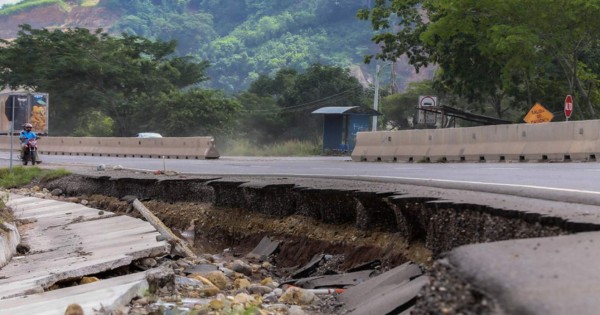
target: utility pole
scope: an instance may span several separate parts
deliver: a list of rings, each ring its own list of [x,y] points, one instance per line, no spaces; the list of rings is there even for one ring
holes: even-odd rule
[[[374,103],[373,107],[375,111],[378,111],[379,88],[379,78],[378,80],[380,68],[379,64],[377,64],[376,67],[374,82]],[[375,114],[372,118],[372,131],[377,131],[377,124],[378,118]]]
[[[15,101],[16,95],[11,95],[12,101],[12,107],[10,133],[10,148],[9,167],[9,171],[12,172],[13,164],[13,148],[14,128],[14,119],[15,105]]]
[[[397,94],[399,90],[398,85],[396,81],[396,62],[394,61],[391,65],[391,73],[390,77],[391,89],[391,94]]]

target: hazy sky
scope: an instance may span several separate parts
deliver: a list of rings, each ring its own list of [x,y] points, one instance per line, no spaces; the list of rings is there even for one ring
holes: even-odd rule
[[[1,6],[5,4],[13,4],[18,2],[21,0],[0,0],[0,6]]]

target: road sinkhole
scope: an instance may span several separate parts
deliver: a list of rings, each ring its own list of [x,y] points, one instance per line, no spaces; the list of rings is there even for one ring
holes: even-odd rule
[[[384,312],[397,315],[410,308],[416,314],[437,310],[444,305],[456,310],[469,310],[480,313],[493,310],[494,302],[456,276],[443,262],[445,253],[462,245],[526,238],[555,236],[597,230],[596,225],[576,224],[557,217],[540,215],[506,207],[501,196],[493,196],[474,203],[465,192],[395,184],[326,179],[271,177],[238,177],[160,176],[142,173],[124,175],[99,173],[88,175],[73,175],[37,184],[62,200],[81,203],[101,211],[143,218],[132,206],[131,200],[138,200],[176,235],[187,242],[202,263],[178,260],[178,255],[135,261],[129,267],[88,276],[104,279],[169,263],[175,272],[176,282],[186,281],[182,277],[219,270],[229,272],[233,265],[244,263],[250,266],[245,276],[251,281],[270,279],[281,288],[298,287],[310,290],[340,290],[303,309],[308,314],[360,314],[370,304],[366,301],[357,304],[350,301],[361,301],[357,292],[360,284],[401,269],[406,277],[404,283],[422,282],[405,301]],[[172,298],[186,305],[182,300],[205,298],[212,295],[205,293]],[[57,284],[67,286],[83,279],[70,279]],[[236,283],[239,267],[226,282]],[[263,301],[275,287],[269,293],[261,292]],[[155,304],[146,301],[146,309]],[[444,286],[444,294],[440,293],[439,286]],[[139,305],[132,301],[132,309]],[[162,287],[164,297],[168,290]]]

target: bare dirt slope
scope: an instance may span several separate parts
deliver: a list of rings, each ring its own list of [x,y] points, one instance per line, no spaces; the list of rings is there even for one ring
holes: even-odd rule
[[[7,16],[0,16],[0,38],[9,40],[17,37],[17,33],[19,29],[18,25],[28,24],[35,28],[62,29],[80,27],[87,28],[93,30],[100,28],[107,29],[117,20],[118,15],[102,7],[84,7],[74,6],[69,10],[64,10],[56,5],[48,5],[50,6],[37,7],[20,13]]]

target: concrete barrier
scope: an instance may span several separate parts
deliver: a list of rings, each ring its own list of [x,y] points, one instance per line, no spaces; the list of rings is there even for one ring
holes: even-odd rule
[[[354,161],[391,161],[410,162],[429,161],[433,162],[458,161],[478,162],[527,161],[595,161],[600,153],[600,120],[590,120],[536,124],[515,124],[458,128],[368,132],[358,132],[356,147],[351,156]]]
[[[83,137],[42,137],[39,142],[38,153],[45,155],[99,156],[124,157],[163,158],[163,156],[170,159],[218,159],[220,155],[215,145],[213,137],[175,137],[153,138]],[[0,150],[10,150],[10,136],[0,136]],[[19,147],[17,136],[13,137],[13,149],[18,151]]]

